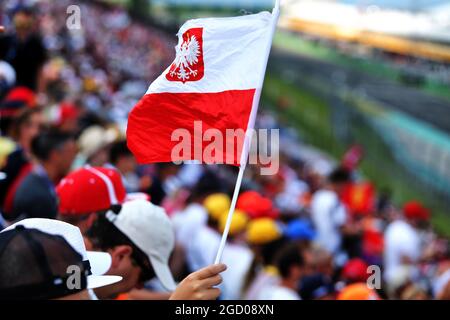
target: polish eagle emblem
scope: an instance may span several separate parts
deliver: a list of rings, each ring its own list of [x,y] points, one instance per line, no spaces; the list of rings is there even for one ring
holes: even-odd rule
[[[197,81],[201,79],[204,73],[203,50],[202,28],[193,28],[195,29],[190,29],[183,34],[176,48],[176,57],[167,74],[166,77],[169,81],[180,81],[184,83],[188,81]]]

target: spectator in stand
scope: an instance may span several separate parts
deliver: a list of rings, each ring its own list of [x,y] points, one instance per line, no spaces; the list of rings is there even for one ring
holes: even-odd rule
[[[133,154],[128,148],[126,141],[121,141],[114,143],[111,147],[109,155],[110,164],[116,169],[120,172],[125,188],[128,193],[133,193],[138,192],[144,189],[141,185],[139,177],[136,172],[137,170],[137,162]]]
[[[340,198],[345,187],[350,180],[350,173],[344,169],[338,168],[331,173],[325,186],[314,194],[311,205],[311,214],[312,220],[317,231],[317,235],[316,242],[334,256],[335,264],[342,266],[347,259],[342,247],[343,234],[345,231],[347,219],[347,211]]]
[[[163,209],[143,200],[138,200],[125,203],[121,207],[115,208],[99,215],[87,233],[89,244],[93,249],[111,253],[113,262],[109,273],[122,276],[124,280],[119,283],[96,291],[96,295],[101,299],[107,299],[116,298],[118,294],[126,293],[138,286],[142,286],[157,276],[166,290],[171,291],[175,289],[176,285],[168,266],[168,261],[174,246],[174,235],[170,221]]]
[[[112,255],[112,265],[107,274],[116,274],[123,277],[123,281],[94,291],[100,299],[109,299],[114,298],[123,293],[127,293],[134,288],[142,286],[156,276],[167,291],[175,291],[176,285],[168,265],[169,258],[174,246],[174,235],[170,221],[163,209],[143,200],[136,200],[123,204],[122,209],[117,208],[116,213],[111,210],[99,216],[87,234],[91,245],[94,250],[106,251]],[[225,270],[225,265],[217,265],[208,267],[193,274],[181,282],[177,290],[172,294],[171,299],[216,299],[221,291],[212,287],[220,284],[222,280],[218,274]],[[159,293],[158,299],[169,298],[169,294]]]
[[[245,279],[249,271],[254,258],[254,255],[245,240],[245,233],[249,219],[246,213],[240,210],[235,210],[230,227],[229,234],[226,245],[223,252],[222,261],[228,266],[228,270],[223,273],[223,291],[221,298],[225,300],[236,300],[240,298]],[[219,236],[223,233],[228,216],[228,209],[221,214],[218,220],[218,226]]]
[[[76,144],[74,138],[70,135],[54,131],[41,134],[33,139],[31,146],[31,151],[37,161],[32,170],[23,180],[19,186],[15,195],[13,203],[12,215],[7,217],[10,220],[35,217],[48,218],[56,218],[58,211],[58,202],[55,190],[55,186],[69,171],[77,152]]]
[[[121,277],[107,276],[96,276],[97,285],[92,286],[93,280],[89,273],[84,255],[87,254],[77,238],[65,230],[60,230],[50,234],[42,232],[37,228],[27,228],[23,225],[19,225],[0,233],[0,299],[17,300],[47,300],[51,299],[68,300],[98,300],[94,292],[88,289],[91,282],[91,287],[99,287],[116,282]],[[220,290],[213,287],[221,282],[220,273],[227,269],[225,265],[221,264],[208,267],[192,274],[187,279],[183,280],[169,298],[173,300],[214,300],[219,296]],[[80,273],[79,285],[71,289],[67,284],[71,275],[67,270],[74,266],[78,266]],[[30,268],[30,261],[32,266],[37,268]]]
[[[192,235],[192,237],[186,247],[186,257],[188,266],[190,271],[196,270],[208,265],[210,261],[214,261],[218,249],[220,244],[221,236],[218,231],[218,220],[223,212],[229,210],[231,201],[228,195],[218,193],[220,194],[213,194],[207,197],[204,202],[204,205],[208,213],[206,223],[201,224]]]
[[[0,102],[0,127],[2,135],[9,136],[7,137],[13,138],[14,132],[14,124],[16,117],[20,115],[25,109],[31,108],[35,108],[37,105],[36,93],[25,87],[15,87],[8,91],[6,95]]]
[[[301,300],[301,298],[297,292],[303,273],[303,269],[304,263],[302,255],[297,245],[293,244],[289,244],[280,250],[276,259],[276,265],[280,278],[279,283],[273,286],[269,286],[263,289],[260,293],[260,298],[263,300]]]
[[[91,299],[97,300],[92,290],[104,286],[116,283],[122,280],[121,277],[112,275],[108,276],[104,275],[108,270],[111,264],[111,257],[108,253],[100,252],[87,251],[79,228],[64,222],[51,219],[32,218],[30,219],[25,219],[10,226],[1,232],[6,232],[21,227],[29,229],[35,229],[48,234],[62,237],[82,256],[83,264],[88,272],[87,281],[87,289]]]
[[[430,211],[417,201],[412,201],[405,204],[403,208],[403,218],[398,219],[390,223],[386,229],[384,239],[385,246],[384,255],[384,266],[385,270],[384,275],[386,283],[394,283],[397,276],[403,269],[408,268],[410,277],[416,277],[418,272],[417,264],[422,260],[424,245],[421,236],[422,231],[427,228],[430,217]]]
[[[336,292],[334,284],[331,279],[324,275],[320,273],[316,273],[316,274],[303,277],[300,284],[299,291],[300,296],[304,300],[336,300]]]
[[[170,178],[174,176],[178,173],[179,167],[171,163],[159,163],[155,165],[157,169],[155,173],[152,177],[152,182],[150,186],[147,191],[151,198],[153,203],[160,206],[162,202],[167,195],[167,191],[168,192],[166,183],[168,182]]]
[[[4,60],[10,63],[15,69],[17,76],[16,85],[24,86],[36,92],[38,84],[37,81],[42,68],[47,58],[47,53],[40,35],[35,32],[36,28],[36,24],[33,9],[25,7],[19,7],[14,15],[14,19],[15,33],[0,37],[0,60]]]
[[[296,219],[289,222],[284,229],[283,234],[290,240],[298,244],[300,248],[309,248],[316,236],[316,233],[310,222],[306,219]]]
[[[359,258],[355,258],[348,261],[343,268],[341,272],[341,280],[347,284],[358,283],[358,282],[362,283],[366,283],[367,280],[370,274],[368,272],[368,264],[363,260]]]
[[[207,225],[209,219],[209,212],[214,212],[216,217],[229,208],[230,204],[230,199],[228,195],[215,193],[221,190],[218,179],[205,173],[197,182],[193,187],[192,191],[188,192],[187,198],[183,209],[176,211],[171,218],[173,223],[176,236],[176,245],[172,261],[177,278],[183,277],[191,271],[199,267],[203,266],[203,262],[209,265],[210,261],[201,258],[207,256],[211,257],[210,252],[215,250],[215,243],[206,243],[206,250],[197,256],[192,256],[192,253],[196,251],[195,239],[200,239],[197,236],[200,229]]]
[[[289,241],[283,237],[281,229],[276,222],[269,218],[260,218],[249,222],[246,233],[246,238],[254,253],[254,260],[246,278],[243,289],[243,298],[246,300],[262,300],[261,293],[267,288],[276,285],[280,280],[278,271],[275,265],[275,257],[277,252]]]
[[[318,246],[313,246],[306,249],[303,252],[305,263],[305,274],[309,275],[313,275],[319,273],[331,281],[334,276],[335,269],[333,263],[333,258],[328,251]]]
[[[31,143],[34,138],[39,135],[43,128],[45,123],[41,109],[35,108],[31,109],[25,109],[18,114],[11,125],[11,137],[15,140],[16,144],[15,150],[8,155],[5,165],[1,170],[5,173],[6,178],[0,181],[0,203],[2,203],[2,211],[7,218],[12,213],[14,197],[17,190],[23,180],[31,171],[33,167],[31,160]]]
[[[119,137],[118,132],[113,128],[106,129],[100,126],[91,126],[82,132],[82,133],[78,140],[80,151],[76,162],[78,166],[82,166],[86,164],[93,166],[100,167],[106,165],[109,159],[109,149],[112,143],[114,143]]]
[[[313,246],[308,248],[307,248],[302,251],[305,264],[303,268],[303,272],[304,276],[302,278],[299,287],[299,292],[302,299],[309,300],[334,300],[336,291],[335,284],[333,280],[335,269],[333,266],[333,257],[324,249],[317,246]]]
[[[70,223],[80,228],[81,231],[84,235],[89,230],[95,221],[99,213],[103,213],[115,206],[120,205],[125,201],[126,193],[119,173],[113,169],[98,167],[86,167],[75,171],[66,176],[55,189],[59,199],[59,213],[58,218],[63,221]]]

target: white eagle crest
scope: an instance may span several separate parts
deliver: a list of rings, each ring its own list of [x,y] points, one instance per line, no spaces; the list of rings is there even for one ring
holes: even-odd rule
[[[200,45],[194,34],[188,40],[183,42],[176,47],[176,57],[173,65],[175,67],[170,73],[171,76],[177,76],[179,80],[185,81],[189,79],[191,75],[196,76],[198,72],[192,69],[191,67],[198,63],[198,58],[200,55]]]

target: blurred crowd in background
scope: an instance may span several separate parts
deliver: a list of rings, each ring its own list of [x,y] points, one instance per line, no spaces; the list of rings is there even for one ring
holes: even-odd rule
[[[141,278],[124,267],[113,271],[124,278],[111,295],[96,292],[98,297],[122,299],[164,299],[170,296],[163,291],[170,286],[161,264],[166,262],[154,256],[167,257],[171,272],[177,282],[194,272],[213,263],[225,224],[237,175],[237,168],[226,166],[207,166],[192,164],[177,166],[173,164],[138,165],[125,140],[127,117],[130,110],[146,91],[148,86],[174,59],[175,37],[135,21],[122,9],[85,2],[80,5],[83,17],[81,30],[69,30],[66,25],[68,0],[38,2],[32,6],[16,6],[13,1],[3,1],[0,7],[1,23],[7,30],[0,38],[0,196],[1,226],[6,227],[15,222],[31,218],[57,219],[80,227],[88,250],[110,252],[113,262],[121,254],[120,245],[128,243]],[[220,299],[308,300],[325,299],[354,300],[391,299],[450,299],[450,248],[448,240],[435,233],[429,224],[432,213],[415,199],[395,207],[388,194],[377,189],[358,174],[358,164],[363,161],[364,151],[361,146],[352,146],[341,161],[334,161],[301,142],[293,130],[280,124],[275,114],[262,112],[257,122],[260,128],[280,128],[281,165],[278,175],[261,176],[257,165],[248,167],[222,261],[229,267],[222,275]],[[143,208],[131,204],[137,202],[148,201],[162,208],[170,220],[175,236],[171,244],[170,232],[149,235],[149,240],[142,238],[150,230],[167,228],[162,217],[149,222],[131,215],[132,223],[149,227],[132,234],[126,221],[110,219],[111,210],[119,215],[127,205],[137,214]],[[110,223],[115,223],[122,232],[118,235]]]

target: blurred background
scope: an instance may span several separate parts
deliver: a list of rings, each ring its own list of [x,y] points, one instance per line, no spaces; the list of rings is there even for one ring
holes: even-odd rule
[[[287,223],[298,218],[310,218],[311,200],[324,185],[329,174],[339,165],[352,172],[355,186],[344,201],[350,213],[352,224],[358,225],[358,240],[364,252],[380,265],[383,253],[383,234],[387,225],[400,216],[405,203],[415,200],[431,211],[431,224],[424,242],[431,246],[442,240],[447,244],[443,253],[436,249],[424,259],[424,278],[431,279],[429,265],[434,265],[440,256],[449,257],[450,219],[450,1],[428,0],[282,0],[281,15],[267,71],[257,124],[261,128],[280,128],[281,171],[275,177],[261,177],[252,165],[247,169],[243,190],[259,190],[281,213],[280,221]],[[222,190],[230,194],[235,182],[236,169],[219,167],[203,168],[160,166],[138,166],[126,146],[125,137],[128,112],[146,92],[148,86],[174,61],[177,29],[187,20],[200,17],[244,15],[272,9],[274,1],[270,0],[19,0],[5,0],[0,2],[0,25],[6,26],[6,42],[0,41],[0,106],[3,135],[0,139],[0,169],[4,166],[14,146],[11,139],[27,152],[31,140],[44,124],[76,135],[80,149],[72,167],[77,168],[87,163],[97,167],[111,162],[121,171],[127,192],[148,192],[155,203],[163,205],[170,214],[189,205],[188,196],[203,174],[212,172]],[[34,129],[23,130],[23,121],[15,116],[17,110],[35,105],[42,107],[43,117]],[[74,4],[81,8],[81,29],[70,29],[66,26],[68,6]],[[363,232],[376,230],[376,237],[365,237]],[[368,228],[364,218],[373,218],[377,221]],[[33,9],[15,12],[21,6]],[[7,176],[0,172],[0,181]]]
[[[265,84],[262,105],[287,126],[294,128],[304,143],[326,153],[331,158],[338,161],[352,145],[360,145],[364,150],[364,159],[359,171],[374,183],[378,189],[388,193],[398,204],[412,198],[419,199],[433,209],[435,226],[442,232],[450,236],[450,6],[450,0],[351,0],[333,1],[283,0],[282,13]],[[143,1],[106,1],[123,6],[147,23],[174,34],[185,20],[192,18],[210,16],[243,14],[272,9],[272,0],[157,0]]]

